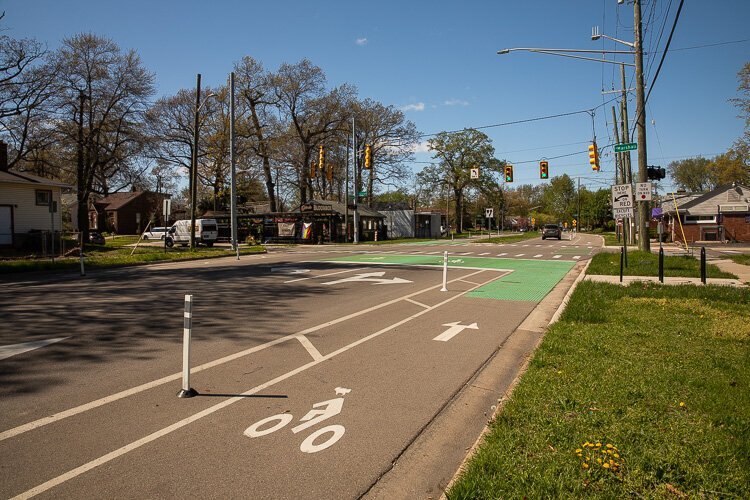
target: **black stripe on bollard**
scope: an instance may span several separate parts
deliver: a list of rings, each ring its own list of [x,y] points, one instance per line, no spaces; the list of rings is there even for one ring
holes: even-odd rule
[[[620,262],[620,273],[619,280],[621,284],[623,281],[623,274],[624,254],[624,247],[621,247]]]
[[[706,285],[706,254],[705,247],[701,247],[700,265],[701,267],[701,280],[702,284]]]
[[[663,248],[660,247],[659,252],[659,260],[658,265],[659,281],[664,284],[664,255]]]

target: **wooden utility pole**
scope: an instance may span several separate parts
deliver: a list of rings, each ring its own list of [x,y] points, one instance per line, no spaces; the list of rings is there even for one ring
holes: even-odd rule
[[[190,178],[190,205],[191,220],[190,239],[189,243],[191,249],[195,249],[195,228],[197,193],[197,176],[198,156],[199,118],[201,83],[201,74],[197,74],[196,89],[196,102],[194,119],[193,144]]]
[[[647,153],[646,132],[645,127],[646,121],[643,67],[643,54],[641,8],[641,0],[634,0],[635,55],[636,77],[636,90],[637,118],[636,122],[638,153],[638,182],[647,182]],[[650,242],[648,228],[650,209],[648,201],[638,200],[639,239],[639,250],[650,251]]]

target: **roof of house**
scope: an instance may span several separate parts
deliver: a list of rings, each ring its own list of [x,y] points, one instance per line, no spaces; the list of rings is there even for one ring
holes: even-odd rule
[[[123,192],[113,193],[105,197],[95,201],[95,204],[99,207],[105,210],[117,210],[125,206],[137,198],[148,192],[146,191],[136,191],[134,192]]]
[[[43,187],[49,187],[72,188],[73,186],[65,183],[33,175],[26,172],[21,172],[13,170],[0,170],[0,182],[20,184],[25,184]]]
[[[727,194],[725,201],[727,203],[747,203],[750,196],[750,188],[740,185],[727,184],[718,187],[711,191],[701,195],[698,197],[684,204],[681,208],[689,209],[697,206],[707,201],[715,198],[725,193]]]

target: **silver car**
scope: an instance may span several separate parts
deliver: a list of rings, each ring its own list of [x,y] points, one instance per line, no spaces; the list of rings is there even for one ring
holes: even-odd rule
[[[165,237],[168,230],[168,228],[164,227],[153,227],[149,230],[144,232],[142,236],[142,240],[164,240]]]
[[[542,239],[551,238],[556,238],[561,241],[562,232],[560,226],[553,224],[547,224],[543,226],[542,233]]]

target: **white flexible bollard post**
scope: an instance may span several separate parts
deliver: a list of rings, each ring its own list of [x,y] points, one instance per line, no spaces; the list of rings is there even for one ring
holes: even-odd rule
[[[184,317],[183,340],[183,365],[182,388],[178,393],[178,397],[183,398],[188,398],[196,396],[199,393],[190,387],[190,348],[192,324],[192,295],[185,295]]]
[[[445,292],[448,291],[447,286],[447,276],[448,256],[448,252],[444,250],[443,263],[443,281],[442,285],[441,292]]]

